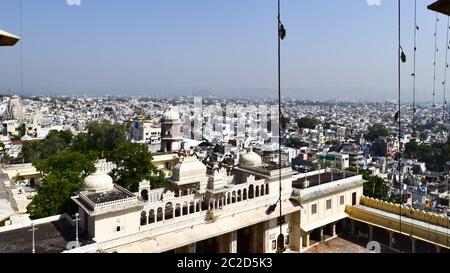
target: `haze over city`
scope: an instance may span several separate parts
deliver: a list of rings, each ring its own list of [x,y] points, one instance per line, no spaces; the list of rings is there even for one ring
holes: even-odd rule
[[[213,2],[204,0],[188,1],[82,1],[79,5],[71,6],[65,1],[23,1],[23,34],[20,30],[19,1],[5,0],[0,2],[0,10],[9,10],[0,19],[1,26],[23,37],[23,91],[20,87],[20,46],[1,51],[0,80],[0,93],[5,94],[11,89],[22,95],[162,95],[207,95],[231,97],[254,96],[276,97],[276,40],[275,1],[257,0],[240,1],[218,0]],[[397,17],[395,1],[374,1],[358,0],[336,1],[304,1],[286,0],[282,8],[287,35],[282,54],[283,96],[299,99],[382,100],[396,99],[397,59]],[[418,2],[417,88],[417,101],[428,101],[432,100],[434,36],[434,14],[426,10],[427,0]],[[402,6],[402,44],[408,59],[402,66],[402,100],[408,103],[412,98],[413,17],[413,1],[403,1]],[[444,61],[446,19],[441,15],[438,33],[437,80],[437,98],[441,99]]]

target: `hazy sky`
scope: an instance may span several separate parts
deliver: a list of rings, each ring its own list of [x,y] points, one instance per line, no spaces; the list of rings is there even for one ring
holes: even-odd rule
[[[23,31],[24,93],[79,94],[174,94],[191,95],[193,91],[206,90],[218,95],[275,95],[277,81],[276,62],[276,0],[81,0],[81,6],[69,6],[65,0],[23,0]],[[287,38],[283,41],[282,56],[282,70],[283,94],[298,98],[320,98],[395,99],[397,82],[397,0],[282,0],[282,20],[287,30]],[[431,100],[433,81],[434,23],[435,14],[425,7],[434,0],[418,0],[418,16],[417,97],[422,100]],[[403,99],[410,100],[412,96],[412,55],[414,0],[402,0],[402,43],[409,60],[403,67]],[[14,48],[0,48],[0,93],[6,93],[9,88],[19,91],[19,44]],[[0,28],[19,35],[19,0],[0,0]],[[438,39],[439,46],[437,84],[437,99],[442,100],[442,81],[444,76],[447,17],[440,15]],[[367,1],[382,4],[370,6]]]

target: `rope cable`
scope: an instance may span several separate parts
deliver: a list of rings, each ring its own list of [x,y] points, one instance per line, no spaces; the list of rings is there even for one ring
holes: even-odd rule
[[[281,97],[281,40],[285,38],[285,30],[283,24],[281,23],[280,6],[280,0],[278,0],[278,17],[277,15],[278,23],[278,57],[278,117],[279,121],[278,128],[278,150],[279,186],[279,218],[279,225],[280,233],[278,237],[277,248],[277,252],[281,253],[285,251],[284,240],[284,236],[282,230],[283,221],[282,220],[282,186],[281,179],[282,175],[281,152],[281,140],[282,124],[283,120],[282,120]]]
[[[417,24],[417,0],[415,0],[414,7],[414,40],[413,61],[413,75],[412,73],[413,81],[413,94],[412,115],[412,127],[413,135],[415,135],[415,118],[416,108],[415,104],[416,98],[416,62],[417,42],[417,31],[419,28]]]
[[[436,83],[436,62],[438,50],[437,44],[438,36],[438,23],[439,21],[438,14],[436,11],[435,30],[434,36],[435,38],[435,43],[434,56],[434,60],[433,67],[434,65],[433,83],[433,87],[432,110],[432,115],[431,119],[433,124],[434,124],[435,114],[435,103]]]
[[[448,52],[450,48],[449,34],[450,24],[450,18],[448,15],[447,17],[447,32],[446,45],[445,64],[444,74],[443,89],[443,101],[442,116],[442,120],[445,125],[446,118],[445,120],[446,97],[446,83],[448,64]]]
[[[401,217],[402,219],[401,211],[403,200],[403,194],[401,172],[402,172],[401,165],[401,62],[406,62],[406,57],[401,46],[401,0],[398,0],[398,113],[397,117],[398,125],[398,169],[399,177],[400,197],[399,216],[400,234],[399,239],[400,237],[400,252],[402,252],[402,244],[403,238],[401,237],[402,227],[402,222]]]

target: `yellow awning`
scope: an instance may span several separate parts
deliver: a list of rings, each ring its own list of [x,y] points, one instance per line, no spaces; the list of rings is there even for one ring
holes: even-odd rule
[[[440,0],[428,6],[428,9],[450,16],[450,1],[446,0]]]
[[[20,38],[12,34],[6,32],[2,30],[0,30],[0,46],[14,46],[20,39]]]

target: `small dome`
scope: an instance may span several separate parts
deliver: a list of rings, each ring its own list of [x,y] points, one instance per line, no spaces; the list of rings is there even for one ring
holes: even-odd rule
[[[84,179],[84,190],[90,192],[102,192],[110,190],[114,187],[113,183],[113,179],[108,175],[102,172],[98,171],[97,172],[88,176]]]
[[[170,105],[164,113],[163,118],[163,119],[167,121],[168,120],[178,120],[180,119],[179,114],[175,111],[173,110],[173,106]]]
[[[247,151],[247,153],[242,154],[240,157],[239,161],[240,165],[244,166],[248,166],[253,167],[259,166],[262,164],[262,160],[260,156],[256,153],[252,151]]]
[[[206,175],[206,173],[207,167],[195,157],[187,157],[173,167],[173,174],[172,176],[173,180],[177,181],[181,181],[187,179],[199,178],[207,176]]]

